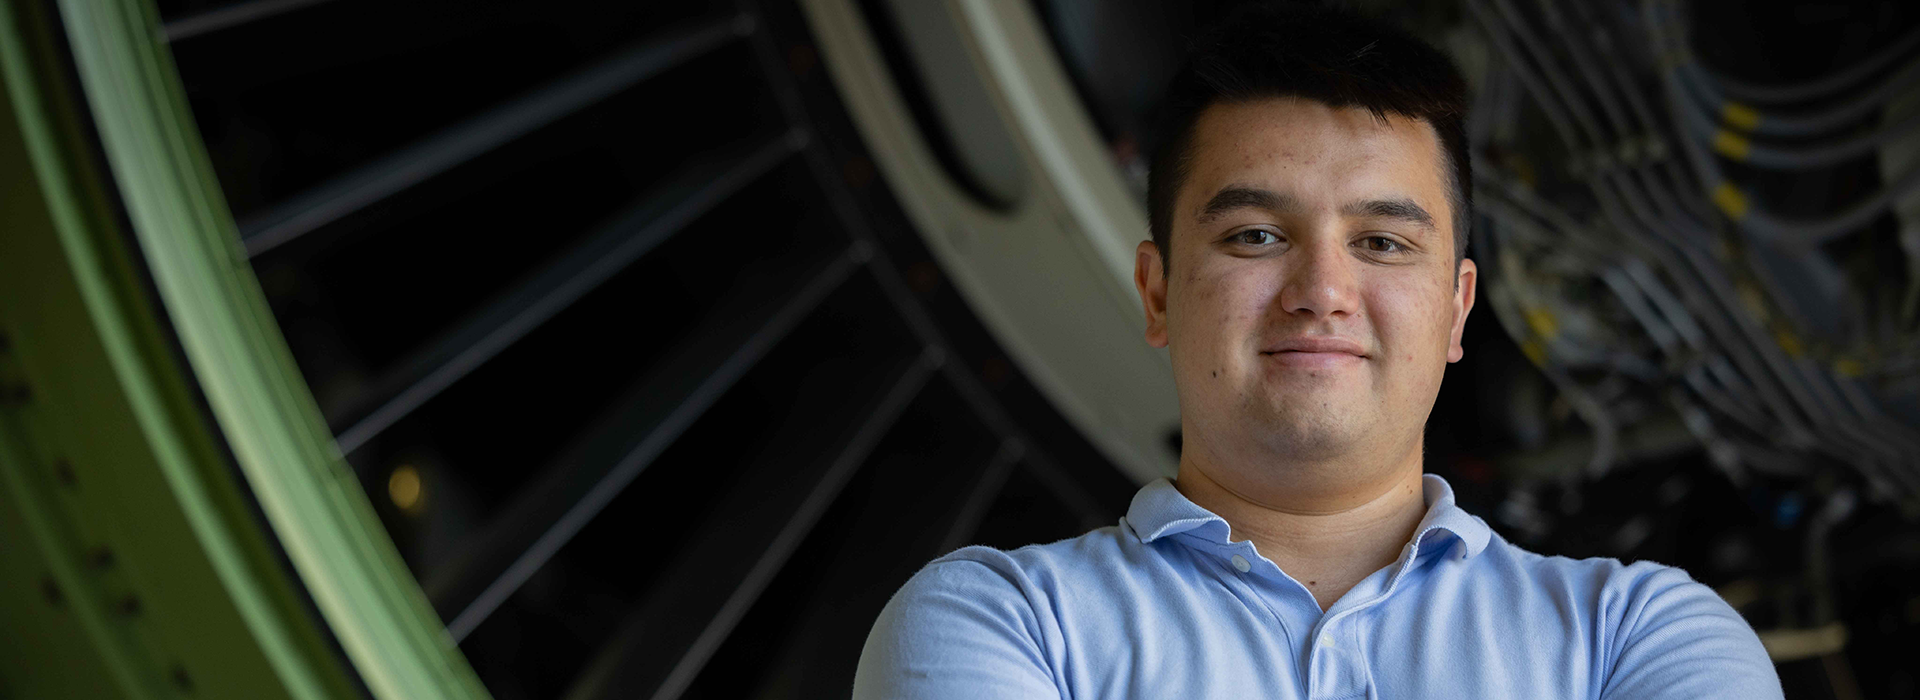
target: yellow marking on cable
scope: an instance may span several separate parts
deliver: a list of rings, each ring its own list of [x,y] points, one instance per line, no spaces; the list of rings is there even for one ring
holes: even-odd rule
[[[1538,339],[1529,338],[1520,345],[1523,353],[1531,362],[1537,366],[1542,367],[1546,366],[1546,354],[1544,346]]]
[[[1785,352],[1791,357],[1798,358],[1803,354],[1803,348],[1800,342],[1791,332],[1784,329],[1777,329],[1775,332],[1775,338],[1777,343],[1781,348]]]
[[[1764,296],[1760,290],[1748,282],[1742,281],[1736,283],[1737,294],[1745,309],[1752,317],[1764,323],[1771,323],[1771,314]]]
[[[1557,330],[1557,320],[1549,309],[1539,307],[1532,307],[1525,312],[1526,321],[1530,327],[1540,338],[1549,339],[1555,337]]]
[[[1848,358],[1844,358],[1834,362],[1834,370],[1843,377],[1852,378],[1857,378],[1865,374],[1865,368],[1863,363],[1858,360]]]
[[[1731,183],[1722,181],[1714,190],[1712,194],[1712,200],[1729,218],[1735,221],[1741,221],[1749,211],[1749,205],[1746,195]]]
[[[1716,132],[1713,142],[1714,150],[1719,153],[1737,161],[1746,161],[1750,148],[1750,142],[1743,136],[1728,129],[1722,129]]]
[[[1724,124],[1745,132],[1751,132],[1757,125],[1761,118],[1760,114],[1752,107],[1737,102],[1729,101],[1722,106],[1721,119]]]

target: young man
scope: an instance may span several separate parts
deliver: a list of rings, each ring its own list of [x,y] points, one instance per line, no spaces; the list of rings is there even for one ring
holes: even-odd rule
[[[917,574],[881,613],[863,652],[855,688],[857,698],[1768,698],[1782,695],[1777,678],[1753,630],[1709,589],[1671,567],[1541,556],[1519,549],[1455,505],[1447,482],[1422,472],[1422,435],[1446,366],[1462,357],[1461,333],[1476,296],[1476,265],[1464,257],[1470,205],[1464,82],[1445,55],[1397,31],[1357,17],[1324,11],[1254,9],[1230,17],[1204,39],[1169,94],[1170,136],[1152,163],[1149,194],[1153,240],[1139,245],[1135,281],[1143,302],[1149,344],[1168,347],[1178,388],[1184,445],[1177,478],[1144,486],[1120,524],[1065,541],[1006,552],[974,546],[939,559]]]

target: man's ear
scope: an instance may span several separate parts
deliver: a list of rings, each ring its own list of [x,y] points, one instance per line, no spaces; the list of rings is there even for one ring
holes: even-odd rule
[[[1453,304],[1454,312],[1453,323],[1450,332],[1450,345],[1447,357],[1449,363],[1460,361],[1464,354],[1462,343],[1464,325],[1475,303],[1477,287],[1477,266],[1472,259],[1462,259],[1458,267]]]
[[[1136,267],[1134,278],[1144,309],[1147,323],[1145,337],[1150,346],[1161,349],[1169,344],[1166,326],[1167,302],[1167,276],[1163,266],[1164,260],[1157,245],[1151,240],[1144,240],[1136,247]]]

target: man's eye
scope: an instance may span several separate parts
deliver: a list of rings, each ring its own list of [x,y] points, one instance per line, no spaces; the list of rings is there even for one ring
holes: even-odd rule
[[[1277,237],[1269,231],[1258,229],[1249,229],[1235,235],[1234,240],[1240,243],[1251,245],[1262,245],[1277,242]]]
[[[1373,252],[1381,252],[1385,253],[1402,251],[1403,247],[1399,243],[1389,238],[1382,236],[1371,236],[1364,239],[1362,242],[1366,249]]]

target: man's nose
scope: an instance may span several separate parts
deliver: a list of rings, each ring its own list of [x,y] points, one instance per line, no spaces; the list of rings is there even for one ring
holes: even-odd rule
[[[1355,262],[1340,241],[1324,239],[1293,250],[1293,259],[1283,272],[1286,276],[1280,290],[1279,302],[1287,313],[1312,315],[1318,317],[1355,314],[1358,310],[1359,290],[1352,266]]]

